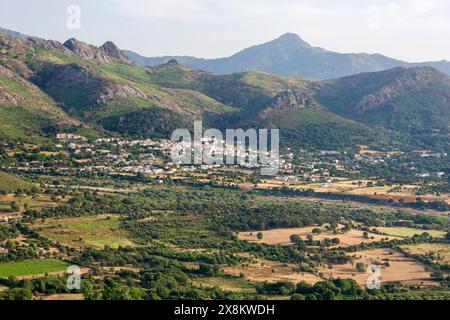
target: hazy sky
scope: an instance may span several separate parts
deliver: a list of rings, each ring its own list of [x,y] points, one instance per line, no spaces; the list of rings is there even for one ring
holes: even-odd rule
[[[269,41],[287,32],[297,33],[306,41],[313,45],[340,52],[376,52],[409,61],[417,61],[450,59],[450,1],[445,0],[218,0],[32,0],[0,0],[0,26],[40,37],[62,41],[72,37],[98,45],[108,40],[114,41],[119,47],[136,51],[147,56],[172,55],[190,55],[207,58],[228,56],[248,46]],[[67,8],[71,5],[78,5],[81,11],[81,30],[72,30],[67,27]]]

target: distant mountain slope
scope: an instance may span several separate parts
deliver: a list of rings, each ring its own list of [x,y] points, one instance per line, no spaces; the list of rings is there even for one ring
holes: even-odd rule
[[[203,70],[215,73],[224,74],[246,71],[261,71],[283,75],[300,76],[315,79],[332,79],[365,72],[376,72],[398,67],[431,66],[450,74],[450,62],[445,61],[418,63],[412,64],[377,54],[354,53],[348,54],[335,53],[321,48],[313,47],[304,41],[297,35],[288,33],[275,40],[264,44],[253,46],[227,58],[213,59],[200,59],[192,57],[160,57],[148,58],[131,51],[123,51],[127,56],[137,64],[143,66],[153,66],[165,63],[170,60],[174,59],[195,69]]]
[[[161,92],[172,92],[176,95],[157,105],[172,110],[163,115],[158,110],[121,113],[121,117],[113,116],[105,119],[104,125],[111,130],[118,129],[122,133],[135,135],[150,134],[149,129],[163,132],[184,121],[177,114],[189,115],[187,111],[172,106],[189,92],[203,95],[221,106],[218,111],[211,108],[197,114],[211,126],[221,128],[245,127],[280,128],[284,145],[313,146],[328,149],[338,146],[347,146],[371,142],[391,144],[402,143],[410,139],[410,135],[419,132],[430,134],[435,130],[445,130],[450,118],[446,102],[448,77],[430,67],[408,69],[398,68],[385,71],[358,75],[331,81],[317,81],[294,77],[284,77],[258,72],[248,72],[226,75],[216,75],[201,71],[196,71],[172,59],[166,64],[145,68],[146,74],[141,76],[143,82]],[[390,107],[380,105],[379,109],[371,105],[371,97],[381,96],[379,103],[387,103]],[[195,102],[187,109],[194,110],[199,102]],[[385,98],[382,94],[384,89],[389,92]],[[407,100],[408,95],[413,95],[414,99]],[[163,123],[157,123],[158,117]],[[405,132],[405,136],[397,132]]]
[[[173,60],[166,64],[147,68],[154,81],[160,85],[175,88],[189,88],[193,90],[200,91],[218,101],[236,108],[236,112],[231,112],[207,119],[209,124],[218,128],[280,128],[282,137],[282,144],[286,146],[317,147],[327,149],[331,149],[341,146],[349,146],[364,143],[377,142],[379,146],[384,143],[391,145],[403,141],[397,134],[380,128],[372,128],[364,124],[341,117],[327,110],[317,98],[315,88],[323,82],[294,77],[282,77],[271,74],[256,72],[247,72],[228,75],[216,75],[204,72],[195,71]],[[136,123],[140,122],[138,117],[134,117]]]
[[[447,132],[450,127],[450,77],[430,67],[409,68],[397,68],[375,73],[366,73],[314,84],[313,88],[319,102],[331,111],[344,117],[356,120],[364,123],[380,125],[393,130],[409,132],[438,131],[443,131]]]
[[[33,37],[28,35],[23,34],[19,32],[18,32],[3,28],[0,27],[0,34],[4,34],[7,35],[11,37],[23,39],[29,38],[33,38],[38,39],[37,37]]]
[[[77,124],[77,121],[71,118],[57,105],[56,101],[46,94],[37,86],[32,82],[33,72],[28,66],[23,59],[16,59],[23,54],[25,56],[28,46],[24,45],[25,40],[8,38],[0,34],[0,138],[19,139],[27,139],[39,136],[39,132],[46,126],[54,124],[63,124],[72,125]]]
[[[126,115],[135,111],[156,108],[170,110],[188,119],[201,118],[203,114],[220,114],[234,109],[196,90],[192,90],[188,87],[162,85],[158,82],[170,77],[161,73],[161,80],[150,71],[135,65],[111,42],[106,42],[103,46],[98,47],[81,42],[75,39],[70,39],[63,44],[58,42],[38,39],[10,37],[5,35],[0,35],[0,114],[5,114],[0,125],[0,138],[15,139],[30,135],[38,136],[42,129],[49,126],[56,126],[61,128],[60,124],[73,122],[81,125],[88,124],[98,128],[109,122],[104,120],[110,117]],[[27,132],[23,132],[17,122],[23,124]]]
[[[63,43],[55,41],[31,38],[18,38],[0,34],[0,140],[34,138],[61,131],[91,130],[92,136],[96,133],[108,134],[105,130],[132,137],[168,137],[175,128],[189,128],[195,119],[204,121],[205,127],[224,128],[279,128],[283,146],[311,147],[333,149],[364,144],[411,146],[448,148],[449,104],[450,91],[449,77],[431,67],[411,68],[396,68],[385,71],[366,73],[324,81],[252,71],[221,75],[195,70],[174,60],[154,67],[140,67],[132,62],[110,41],[99,47],[71,39]],[[310,50],[309,46],[297,39],[298,46],[292,50]],[[290,42],[294,36],[289,35],[283,40]]]

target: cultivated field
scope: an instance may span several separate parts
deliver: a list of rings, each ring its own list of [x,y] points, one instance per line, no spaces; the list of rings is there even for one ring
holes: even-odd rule
[[[262,189],[270,189],[284,187],[288,187],[295,190],[308,189],[312,189],[318,193],[331,193],[338,194],[357,195],[380,199],[411,202],[415,202],[419,196],[421,198],[425,201],[445,201],[450,204],[450,195],[448,194],[437,195],[429,194],[418,196],[416,193],[417,185],[412,185],[373,186],[369,186],[370,183],[376,184],[376,181],[362,180],[335,179],[331,182],[302,183],[300,182],[287,182],[273,179],[271,180],[265,180],[261,183],[257,184],[257,188]],[[246,187],[251,189],[253,185],[241,185],[241,187]]]
[[[67,301],[82,300],[84,299],[83,294],[53,294],[55,295],[51,295],[42,297],[37,297],[36,300],[40,300],[59,301]]]
[[[51,195],[40,194],[32,197],[24,195],[19,196],[15,196],[12,194],[7,195],[0,195],[0,215],[6,215],[16,213],[20,213],[25,211],[25,205],[27,205],[30,210],[39,210],[45,208],[54,207],[58,205],[64,204],[67,200],[60,197],[56,197],[53,201]],[[12,211],[10,204],[13,202],[16,202],[19,206],[19,211],[17,212]]]
[[[218,287],[223,290],[235,292],[251,293],[255,293],[255,285],[242,278],[226,277],[222,278],[218,277],[212,278],[199,278],[194,280],[193,283],[199,285],[206,287]]]
[[[385,228],[377,228],[379,231],[387,234],[392,236],[403,237],[412,237],[415,235],[420,235],[424,233],[429,233],[431,236],[436,237],[442,237],[446,235],[446,232],[442,231],[434,230],[427,230],[414,228],[402,227],[387,227]]]
[[[298,272],[296,266],[292,264],[285,264],[280,262],[268,261],[270,260],[255,259],[252,263],[239,266],[234,266],[224,267],[223,271],[227,274],[238,276],[242,273],[245,277],[245,279],[255,282],[265,282],[290,281],[296,283],[303,281],[312,284],[314,284],[321,280],[319,277],[309,273],[304,273]]]
[[[68,263],[60,261],[54,260],[30,260],[28,261],[14,262],[4,263],[0,263],[0,278],[6,278],[11,276],[18,277],[49,273],[61,271],[66,269],[69,265]]]
[[[424,243],[426,244],[421,244],[405,246],[402,248],[413,254],[429,256],[434,262],[442,264],[450,264],[450,244],[432,244]]]
[[[127,233],[119,228],[119,222],[118,217],[110,215],[101,215],[99,216],[93,216],[78,218],[53,219],[36,225],[35,229],[44,236],[54,241],[74,247],[90,247],[102,248],[106,245],[116,249],[120,246],[133,246],[134,244],[128,237]]]
[[[338,238],[340,242],[339,246],[350,246],[365,243],[378,242],[384,240],[393,240],[399,238],[388,236],[383,236],[371,233],[370,232],[368,238],[364,237],[364,231],[353,229],[344,234],[333,234],[333,232],[326,231],[325,228],[321,228],[322,232],[320,235],[311,233],[316,227],[307,227],[305,228],[274,229],[267,231],[261,231],[263,234],[263,239],[258,241],[257,237],[258,231],[252,232],[242,232],[237,235],[240,240],[246,240],[252,242],[270,244],[277,244],[288,245],[292,244],[289,238],[293,235],[299,235],[304,241],[308,235],[312,235],[314,240],[320,240]]]
[[[431,279],[431,271],[427,269],[425,265],[413,259],[406,257],[402,254],[389,249],[377,249],[373,250],[362,251],[354,253],[355,259],[354,264],[336,265],[331,269],[324,267],[320,270],[325,278],[351,278],[358,282],[361,286],[366,286],[368,278],[372,275],[369,273],[361,273],[357,271],[355,267],[357,263],[364,263],[367,267],[374,264],[380,264],[389,263],[389,266],[382,266],[381,273],[382,283],[399,281],[404,284],[411,285],[433,286],[440,284]]]

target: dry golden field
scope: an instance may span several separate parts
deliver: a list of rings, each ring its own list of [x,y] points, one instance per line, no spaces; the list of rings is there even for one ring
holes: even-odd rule
[[[413,259],[406,257],[402,254],[389,249],[376,249],[374,250],[362,251],[354,253],[355,259],[354,264],[336,265],[331,269],[324,266],[321,270],[324,278],[351,278],[358,282],[361,286],[365,286],[371,273],[359,273],[356,269],[355,265],[361,262],[367,265],[390,263],[388,267],[382,267],[381,271],[382,283],[399,281],[407,285],[435,286],[439,283],[431,279],[431,271],[423,264]]]
[[[262,282],[269,281],[267,282],[288,281],[296,283],[303,281],[312,284],[314,284],[321,280],[321,278],[311,273],[304,273],[298,272],[296,266],[292,264],[285,264],[283,263],[260,259],[254,259],[252,263],[236,266],[228,266],[223,268],[224,273],[235,276],[239,276],[241,273],[245,275],[245,279],[255,282]]]
[[[415,235],[420,235],[424,233],[429,233],[431,236],[436,237],[444,237],[447,233],[443,231],[433,230],[426,230],[414,228],[404,227],[380,227],[382,228],[377,228],[378,231],[382,232],[391,236],[403,237],[404,238],[408,237],[412,237]]]
[[[404,246],[403,249],[413,254],[421,255],[425,255],[431,257],[432,257],[433,261],[437,263],[446,264],[450,264],[450,244],[437,244],[426,243],[422,244]]]
[[[42,300],[57,301],[61,300],[62,301],[83,300],[84,300],[83,294],[56,294],[47,296],[40,297],[36,297],[35,300]]]
[[[227,291],[247,293],[255,293],[255,285],[247,280],[242,278],[238,278],[226,277],[223,278],[219,277],[212,277],[210,278],[200,278],[193,280],[193,284],[211,288],[218,287],[223,290]]]
[[[237,235],[239,239],[257,243],[291,245],[290,237],[293,235],[299,235],[304,241],[308,235],[313,235],[313,240],[320,240],[338,238],[340,242],[339,246],[350,246],[365,243],[378,242],[384,239],[390,240],[397,239],[397,237],[376,235],[378,234],[369,233],[369,238],[365,238],[362,231],[353,229],[344,234],[333,234],[333,232],[326,231],[325,228],[321,228],[323,232],[319,235],[311,233],[316,227],[308,227],[304,228],[275,229],[267,231],[261,231],[263,234],[263,239],[258,241],[257,236],[258,231],[250,232],[242,232]]]
[[[296,190],[303,189],[312,189],[318,193],[331,193],[366,196],[373,198],[389,200],[390,199],[397,201],[402,200],[406,202],[415,202],[419,197],[425,201],[445,201],[450,204],[450,194],[444,194],[439,196],[431,194],[423,195],[419,196],[415,194],[416,185],[411,185],[375,186],[367,186],[371,181],[374,185],[377,181],[363,180],[351,180],[343,178],[344,179],[335,179],[331,182],[325,183],[321,182],[313,183],[306,183],[292,182],[290,183],[274,179],[268,180],[263,180],[262,183],[257,184],[257,188],[262,189],[268,189],[286,187]],[[252,186],[242,185],[240,186],[249,188]]]

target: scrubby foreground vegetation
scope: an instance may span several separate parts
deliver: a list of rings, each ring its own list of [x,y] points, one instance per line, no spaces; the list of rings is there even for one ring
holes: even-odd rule
[[[262,198],[249,191],[209,187],[167,186],[161,185],[126,194],[108,193],[93,191],[60,191],[60,197],[68,199],[66,203],[38,210],[26,210],[19,221],[0,226],[1,253],[0,257],[1,299],[44,299],[61,297],[83,299],[287,299],[297,300],[338,299],[449,299],[449,266],[447,256],[434,248],[449,248],[448,218],[412,214],[405,211],[391,211],[353,208],[340,204],[310,203],[283,203],[271,197]],[[81,290],[69,290],[64,269],[69,265],[79,266],[82,273]],[[380,266],[383,278],[381,289],[366,289],[368,266],[372,264]],[[263,239],[276,229],[293,231],[288,241],[266,243]],[[397,230],[407,222],[414,235],[389,236],[385,231],[391,228]],[[246,241],[239,235],[245,231],[249,237]],[[354,242],[347,244],[346,237],[354,237]]]

